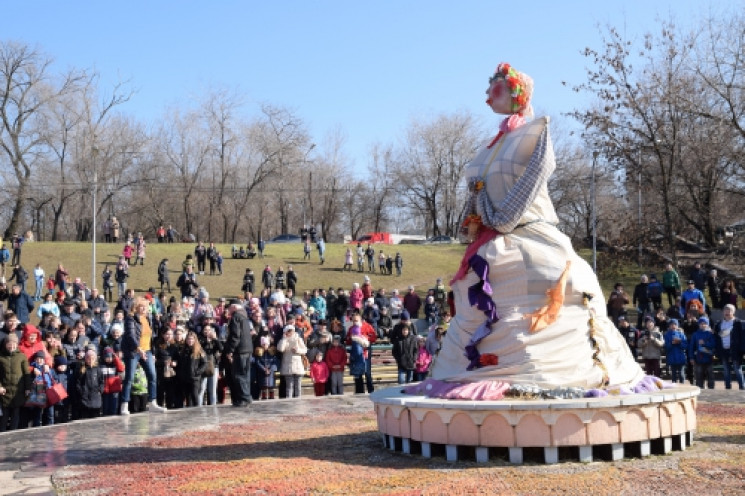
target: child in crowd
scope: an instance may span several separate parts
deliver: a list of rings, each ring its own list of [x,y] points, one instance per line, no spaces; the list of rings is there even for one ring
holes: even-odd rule
[[[103,416],[118,415],[119,395],[122,390],[122,375],[125,369],[124,365],[120,358],[115,354],[113,348],[106,346],[102,355],[102,361],[99,367],[104,379],[104,388],[102,396],[102,411]]]
[[[46,282],[46,288],[48,292],[48,294],[54,295],[54,292],[56,285],[54,274],[50,274],[50,275]]]
[[[218,252],[216,260],[218,275],[222,275],[222,269],[224,258],[221,253],[222,252]]]
[[[703,316],[698,319],[699,329],[693,333],[689,342],[688,356],[691,364],[693,365],[696,384],[699,388],[704,389],[704,376],[706,376],[708,389],[714,389],[713,364],[713,357],[716,346],[716,337],[710,327],[708,318]]]
[[[54,365],[57,383],[58,382],[63,385],[66,391],[69,391],[68,386],[70,382],[71,373],[68,367],[68,361],[65,355],[61,354],[56,356],[54,359]],[[70,419],[70,403],[69,392],[68,397],[55,405],[55,423],[67,423]]]
[[[315,396],[325,396],[326,384],[329,378],[329,370],[328,366],[324,360],[324,356],[322,352],[318,351],[315,356],[315,359],[311,365],[310,370],[310,376],[314,386]]]
[[[434,295],[428,295],[424,307],[424,311],[427,321],[428,326],[431,327],[436,325],[439,319],[439,307],[435,300]]]
[[[345,348],[342,346],[341,335],[334,333],[331,347],[327,350],[326,361],[330,374],[330,378],[331,388],[330,393],[333,395],[343,395],[343,378],[344,372],[347,362],[347,354]]]
[[[34,382],[43,383],[45,389],[51,388],[55,381],[52,370],[46,363],[46,353],[42,350],[35,352],[32,358],[31,367],[35,376]],[[54,405],[47,405],[45,406],[36,406],[31,408],[31,418],[33,423],[33,427],[38,427],[42,425],[42,420],[45,425],[54,425]]]
[[[89,350],[85,352],[84,360],[79,372],[76,385],[80,404],[80,410],[81,418],[94,418],[100,415],[102,404],[102,395],[104,388],[104,378],[98,366],[97,353],[93,350]]]
[[[425,380],[428,374],[429,368],[432,361],[432,356],[427,349],[426,344],[426,338],[423,336],[417,336],[418,349],[415,363],[414,376],[414,381],[418,382]]]
[[[269,395],[270,389],[273,393],[274,384],[270,385],[270,381],[276,382],[275,376],[276,368],[276,364],[273,371],[272,361],[270,356],[263,346],[259,346],[254,349],[253,359],[253,372],[256,374],[251,377],[255,377],[260,391],[259,399],[264,400],[269,399]]]
[[[130,397],[130,402],[128,408],[131,414],[146,411],[146,407],[148,400],[147,378],[143,368],[140,364],[138,364],[133,377],[132,387]]]
[[[128,265],[131,265],[131,258],[134,252],[134,248],[132,244],[128,241],[123,248],[122,254]]]
[[[670,366],[671,370],[672,382],[685,383],[685,372],[687,341],[685,334],[678,328],[678,319],[668,319],[668,329],[664,337],[666,357],[666,363]]]

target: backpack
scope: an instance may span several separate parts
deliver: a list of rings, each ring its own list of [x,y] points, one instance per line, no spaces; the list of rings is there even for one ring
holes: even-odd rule
[[[661,283],[657,282],[655,283],[650,283],[648,286],[648,296],[651,298],[657,298],[661,296],[662,295],[662,291],[663,289]]]

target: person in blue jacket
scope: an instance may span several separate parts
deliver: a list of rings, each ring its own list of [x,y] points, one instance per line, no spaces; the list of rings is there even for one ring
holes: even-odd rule
[[[708,389],[714,389],[713,364],[713,359],[717,344],[716,336],[712,331],[707,317],[700,317],[698,321],[699,328],[692,334],[689,342],[688,355],[689,360],[694,368],[694,373],[696,384],[699,388],[704,388],[704,376],[706,376]]]
[[[5,268],[6,264],[10,261],[10,252],[4,243],[0,248],[0,277],[4,277],[6,276],[5,272]]]
[[[664,336],[664,342],[666,357],[666,362],[671,368],[672,378],[672,382],[685,383],[685,374],[686,354],[688,343],[684,332],[678,328],[679,323],[677,319],[670,319],[668,322],[668,329]]]
[[[8,310],[12,310],[16,315],[17,318],[20,323],[26,323],[30,322],[30,314],[34,308],[34,303],[29,295],[23,291],[21,286],[18,284],[14,284],[11,289],[11,293],[8,297]]]

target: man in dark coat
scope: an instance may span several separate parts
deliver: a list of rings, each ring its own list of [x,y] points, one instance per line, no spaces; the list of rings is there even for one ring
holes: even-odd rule
[[[233,383],[231,390],[232,403],[234,407],[244,407],[251,403],[250,380],[251,356],[253,352],[253,326],[248,318],[246,310],[238,299],[232,299],[229,306],[230,318],[228,325],[228,334],[224,349],[227,359],[232,363]]]
[[[19,284],[14,284],[8,297],[8,309],[14,312],[20,323],[28,323],[30,320],[30,314],[34,308],[34,304],[31,297],[25,292]]]

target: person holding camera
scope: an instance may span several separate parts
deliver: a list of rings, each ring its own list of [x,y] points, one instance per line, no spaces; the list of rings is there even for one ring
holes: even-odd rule
[[[645,374],[660,377],[661,372],[660,361],[664,344],[664,337],[655,324],[654,318],[647,315],[644,319],[644,329],[638,342],[638,347],[641,353],[645,368]]]

